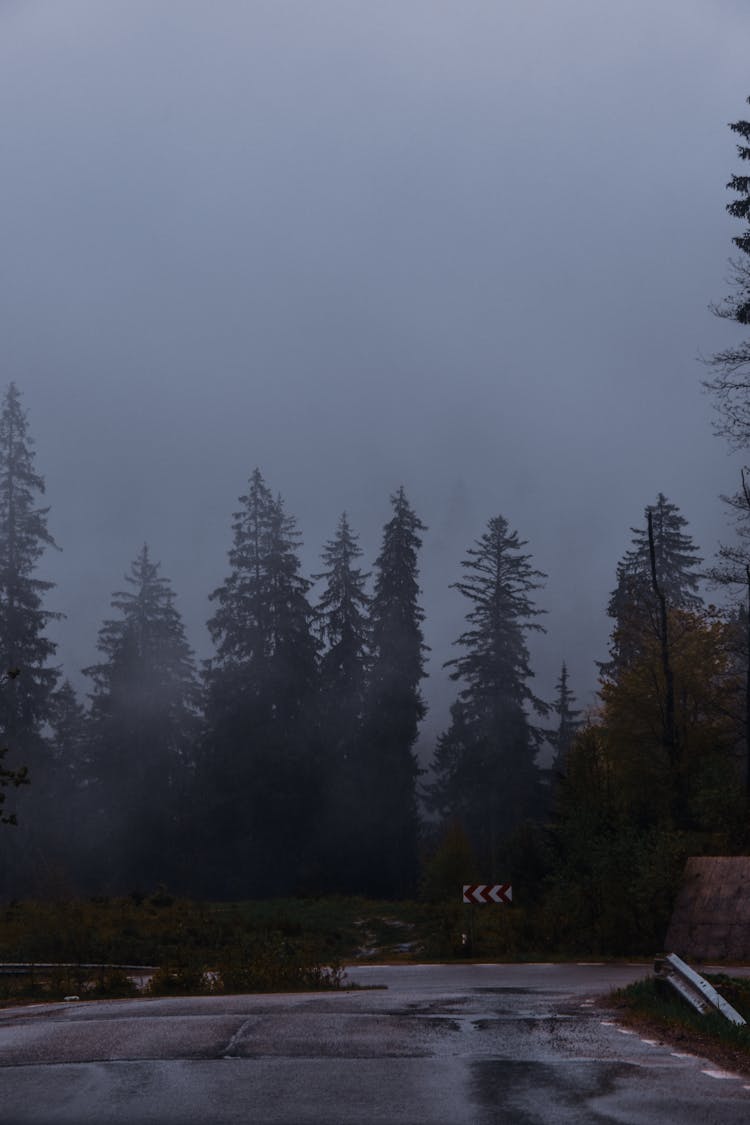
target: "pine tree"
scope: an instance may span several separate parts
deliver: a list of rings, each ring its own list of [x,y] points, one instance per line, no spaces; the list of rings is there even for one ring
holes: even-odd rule
[[[726,438],[734,449],[744,449],[750,445],[750,336],[741,340],[719,351],[707,360],[707,364],[716,374],[703,384],[714,393],[718,419],[715,431]],[[750,323],[750,176],[733,174],[726,186],[736,197],[726,205],[727,213],[747,224],[741,233],[732,237],[742,257],[730,260],[732,291],[723,302],[712,307],[714,314],[744,328]],[[734,497],[723,497],[734,510],[738,523],[739,542],[729,547],[721,547],[720,562],[711,576],[721,585],[740,585],[750,608],[750,556],[747,549],[747,523],[750,512],[750,488],[743,468],[741,489]],[[746,799],[750,811],[750,630],[746,630],[741,643],[744,650],[745,699],[743,725]],[[741,161],[750,160],[750,121],[741,119],[728,126],[743,142],[736,146]],[[750,612],[745,617],[745,624],[750,623]]]
[[[262,710],[265,721],[293,723],[300,714],[315,683],[317,647],[311,629],[313,614],[307,596],[312,583],[301,575],[298,554],[301,539],[293,517],[286,515],[281,497],[274,499],[257,468],[251,478],[248,494],[240,498],[243,508],[233,518],[234,543],[229,555],[232,570],[226,581],[209,596],[219,604],[208,626],[218,652],[211,664],[210,676],[214,681],[242,668],[243,694],[253,708]]]
[[[67,793],[74,792],[86,784],[91,764],[90,754],[91,749],[86,710],[80,702],[70,681],[66,678],[52,695],[49,721],[52,758],[59,781],[55,788],[58,792],[58,786]]]
[[[659,494],[657,504],[645,509],[645,528],[634,529],[633,547],[618,565],[618,585],[610,600],[609,613],[614,619],[610,648],[610,661],[602,665],[602,699],[631,694],[634,683],[655,696],[659,722],[650,739],[630,744],[627,739],[618,741],[621,754],[635,762],[646,755],[654,770],[659,771],[669,816],[682,828],[690,825],[686,757],[691,723],[681,717],[680,695],[684,695],[686,679],[679,655],[701,631],[704,621],[703,603],[698,593],[701,561],[678,508]],[[644,694],[643,711],[650,710]]]
[[[717,433],[728,438],[733,448],[746,448],[750,443],[750,337],[719,351],[707,361],[717,374],[704,384],[715,394],[718,416]],[[714,315],[744,327],[750,324],[750,176],[733,174],[726,187],[737,195],[726,207],[728,214],[747,223],[745,230],[732,240],[743,256],[731,261],[733,292],[720,304],[713,306]],[[741,161],[750,160],[750,121],[740,120],[730,124],[730,128],[744,142],[736,146]]]
[[[84,670],[95,686],[91,696],[92,772],[98,791],[98,831],[111,850],[106,877],[114,888],[124,890],[129,882],[136,885],[174,877],[177,837],[184,786],[192,769],[200,699],[194,661],[169,581],[159,574],[160,564],[153,562],[145,543],[125,579],[132,589],[115,592],[110,603],[120,616],[105,621],[99,632],[97,648],[105,660]]]
[[[568,669],[563,660],[560,676],[556,684],[556,698],[551,708],[557,716],[558,721],[555,730],[548,733],[547,737],[552,744],[555,752],[553,767],[558,770],[564,769],[570,750],[581,724],[579,718],[581,711],[573,707],[575,696],[568,684]]]
[[[734,544],[720,546],[718,562],[708,573],[713,585],[731,589],[734,594],[734,605],[730,611],[730,625],[729,634],[732,644],[734,662],[741,673],[744,683],[743,705],[737,723],[737,741],[743,745],[744,767],[744,787],[747,810],[750,815],[750,482],[747,468],[742,468],[741,473],[741,489],[733,496],[722,496],[722,500],[729,506],[734,518],[736,537]]]
[[[668,608],[698,611],[704,603],[698,592],[701,576],[699,568],[702,561],[691,538],[684,529],[689,525],[678,508],[660,492],[655,503],[645,509],[646,524],[640,528],[632,528],[632,546],[617,565],[617,584],[610,598],[607,612],[614,620],[609,662],[602,665],[604,676],[614,676],[618,670],[639,657],[645,635],[649,636],[658,628],[659,606],[652,579],[650,551],[647,525],[650,515],[653,532],[655,569],[657,583]]]
[[[357,721],[361,718],[364,702],[369,643],[368,615],[370,600],[365,590],[366,576],[354,564],[362,554],[357,537],[352,532],[345,512],[340,519],[334,539],[326,543],[322,555],[326,570],[312,577],[317,581],[324,580],[326,584],[317,607],[319,626],[326,649],[321,660],[321,691],[334,699]]]
[[[84,826],[89,823],[91,811],[86,800],[91,770],[91,749],[88,717],[70,682],[66,679],[51,695],[47,731],[48,758],[45,769],[33,787],[34,826],[27,842],[34,869],[27,887],[44,893],[79,892],[83,889],[79,875],[88,866],[91,841],[85,837]]]
[[[320,837],[326,885],[341,892],[358,890],[359,850],[359,816],[369,796],[363,788],[362,750],[362,726],[366,705],[367,674],[369,665],[369,598],[365,590],[366,576],[356,564],[362,553],[345,513],[341,516],[334,538],[326,543],[321,555],[326,569],[313,579],[326,582],[317,607],[318,629],[325,647],[320,664],[320,713],[323,781],[320,814]]]
[[[650,511],[652,517],[657,581],[671,607],[697,611],[704,602],[698,592],[701,574],[697,569],[703,560],[699,557],[692,539],[684,530],[689,524],[676,505],[667,500],[663,493],[659,493],[655,504],[648,506],[643,513],[646,520]],[[641,598],[652,593],[648,532],[645,524],[638,528],[630,528],[633,534],[632,547],[625,555],[618,566],[618,575],[635,584]],[[616,616],[617,589],[610,603],[610,616]]]
[[[9,672],[8,682],[0,694],[0,727],[14,754],[24,756],[32,767],[44,764],[43,727],[49,716],[51,696],[58,676],[57,670],[47,666],[57,647],[44,633],[49,622],[63,615],[43,609],[43,597],[55,584],[33,576],[46,548],[56,546],[47,526],[48,508],[37,507],[37,497],[44,492],[44,480],[34,469],[33,444],[28,433],[27,417],[16,385],[11,383],[4,398],[0,418],[0,669]]]
[[[732,651],[732,626],[721,620],[714,609],[701,611],[670,610],[668,614],[669,666],[673,682],[672,702],[669,706],[661,635],[656,631],[645,637],[639,657],[602,684],[599,724],[611,756],[613,776],[617,778],[618,794],[632,823],[646,827],[660,820],[691,831],[708,825],[708,804],[717,809],[720,803],[712,789],[724,789],[724,797],[737,794],[736,774],[737,758],[736,719],[743,688]],[[727,812],[727,802],[710,828],[715,831]],[[719,787],[714,783],[723,774]]]
[[[45,488],[43,478],[35,471],[33,445],[18,389],[12,382],[5,393],[0,410],[0,674],[3,678],[0,690],[0,788],[1,822],[19,824],[18,831],[7,838],[0,862],[0,887],[7,895],[28,893],[35,876],[43,811],[41,793],[50,772],[50,746],[45,736],[51,698],[59,671],[48,664],[57,649],[46,633],[48,624],[63,615],[44,609],[44,597],[54,584],[37,577],[37,568],[46,549],[57,547],[47,527],[48,509],[37,504]],[[19,796],[5,804],[10,791],[21,785],[25,787]]]
[[[750,481],[747,468],[742,468],[741,473],[741,488],[733,495],[722,495],[721,500],[729,507],[736,536],[735,542],[730,545],[721,545],[718,555],[718,563],[710,569],[707,576],[713,585],[734,588],[739,601],[747,603],[750,589]]]
[[[531,630],[544,630],[534,619],[542,612],[534,606],[531,596],[546,576],[531,566],[531,556],[521,552],[525,545],[501,515],[490,520],[487,529],[462,563],[467,576],[453,585],[471,602],[466,631],[455,641],[465,652],[445,665],[452,668],[451,678],[461,684],[451,715],[450,728],[439,738],[433,762],[434,782],[426,789],[429,806],[445,818],[456,817],[463,823],[490,878],[499,878],[499,844],[527,818],[539,811],[539,772],[534,762],[543,733],[530,722],[529,709],[544,713],[545,707],[528,686],[532,676],[525,636]]]
[[[83,799],[91,779],[92,765],[92,745],[88,713],[78,698],[70,681],[66,678],[52,696],[49,724],[52,768],[48,786],[49,820],[56,824],[56,846],[64,851],[69,850],[69,841],[78,836],[79,824],[85,815],[85,803]]]
[[[381,895],[402,895],[414,892],[417,876],[418,820],[416,782],[420,771],[414,749],[420,725],[427,711],[418,686],[425,675],[424,613],[419,604],[418,553],[421,543],[420,533],[426,529],[409,504],[402,486],[391,498],[393,516],[384,526],[381,550],[375,563],[375,587],[371,611],[372,655],[368,692],[368,709],[363,732],[363,777],[369,801],[362,811],[361,838],[365,853],[362,866],[362,890]]]
[[[28,767],[22,766],[12,770],[5,766],[4,760],[8,752],[8,747],[1,747],[0,752],[0,824],[17,825],[17,814],[13,812],[6,812],[3,808],[7,795],[5,790],[9,788],[17,788],[28,783]]]
[[[229,555],[231,573],[210,597],[218,606],[208,625],[217,653],[207,666],[207,731],[203,770],[209,802],[205,841],[210,867],[207,875],[213,884],[222,879],[226,894],[266,893],[284,886],[292,890],[299,879],[312,878],[317,863],[310,845],[310,824],[318,795],[318,721],[315,707],[317,683],[317,645],[312,629],[314,614],[307,597],[311,583],[300,574],[299,535],[294,518],[286,514],[281,498],[274,498],[257,468],[233,521],[233,545]]]

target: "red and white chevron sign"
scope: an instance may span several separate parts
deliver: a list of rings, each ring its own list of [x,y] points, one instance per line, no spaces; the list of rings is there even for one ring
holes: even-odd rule
[[[485,885],[481,884],[478,885],[463,885],[463,904],[512,903],[512,886],[508,884]]]

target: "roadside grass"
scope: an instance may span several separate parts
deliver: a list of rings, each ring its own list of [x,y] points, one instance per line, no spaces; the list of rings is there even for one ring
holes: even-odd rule
[[[75,994],[82,999],[136,995],[140,992],[125,966],[153,966],[155,970],[146,988],[149,995],[324,989],[343,987],[345,975],[337,952],[341,936],[331,932],[318,920],[306,925],[280,904],[209,904],[177,899],[161,889],[149,897],[138,894],[122,898],[97,898],[47,902],[31,901],[13,902],[0,909],[0,962],[30,965],[29,971],[15,975],[0,972],[0,1004],[39,999],[52,1000]]]
[[[352,896],[335,896],[213,903],[177,898],[161,887],[149,895],[137,893],[121,897],[100,896],[52,901],[22,900],[0,905],[0,962],[30,965],[30,971],[15,976],[0,971],[0,1004],[42,999],[121,997],[140,994],[126,966],[152,966],[147,995],[196,995],[226,992],[304,990],[348,987],[343,962],[435,960],[461,954],[462,911],[460,905],[435,906],[413,901],[388,902]],[[497,944],[492,925],[481,930],[490,936],[489,946]]]
[[[458,960],[515,961],[568,958],[538,946],[533,920],[522,906],[470,907],[457,902],[383,901],[354,896],[322,896],[235,902],[204,902],[177,898],[161,886],[151,894],[42,901],[23,900],[0,904],[0,962],[58,966],[53,970],[35,969],[21,977],[0,973],[0,1004],[43,998],[128,996],[139,994],[131,974],[118,966],[152,966],[149,995],[207,994],[219,992],[298,990],[349,987],[342,965],[346,963],[440,962]]]
[[[718,1013],[702,1015],[674,993],[666,982],[653,976],[637,982],[615,992],[608,998],[607,1006],[614,1006],[621,1021],[641,1030],[646,1029],[662,1036],[664,1040],[684,1050],[705,1056],[723,1065],[745,1073],[750,1073],[750,980],[731,977],[725,974],[712,974],[705,977],[746,1021],[746,1025],[735,1025]]]
[[[158,965],[180,961],[214,959],[221,950],[241,947],[275,933],[290,942],[314,949],[321,957],[335,961],[438,959],[472,955],[500,958],[523,957],[525,918],[520,908],[477,908],[472,919],[473,909],[454,902],[433,904],[417,901],[382,901],[353,896],[334,896],[212,903],[177,898],[161,888],[149,896],[137,893],[122,897],[98,897],[44,901],[26,900],[0,904],[0,962],[19,961]],[[469,949],[462,935],[473,936],[473,946]]]

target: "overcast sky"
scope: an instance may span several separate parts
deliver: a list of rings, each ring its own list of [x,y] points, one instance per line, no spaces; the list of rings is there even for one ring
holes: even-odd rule
[[[47,604],[68,614],[55,633],[64,670],[80,686],[111,597],[144,539],[172,582],[195,650],[209,656],[207,594],[226,577],[231,515],[255,465],[300,521],[306,572],[319,570],[319,551],[345,508],[372,565],[393,491],[402,483],[428,530],[422,574],[432,655],[432,723],[442,724],[450,697],[440,665],[462,625],[463,599],[446,585],[459,577],[459,560],[493,515],[504,514],[550,579],[539,598],[548,632],[532,644],[539,693],[549,695],[564,657],[580,702],[591,703],[610,625],[604,608],[631,531],[660,490],[681,507],[705,556],[729,535],[718,494],[735,488],[738,462],[713,432],[698,358],[736,338],[706,307],[724,295],[732,235],[742,228],[724,212],[727,181],[739,164],[728,122],[747,114],[750,5],[730,0],[523,0],[204,0],[0,0],[0,316],[3,386],[14,379],[23,393],[60,554],[47,554],[40,573],[58,583]]]

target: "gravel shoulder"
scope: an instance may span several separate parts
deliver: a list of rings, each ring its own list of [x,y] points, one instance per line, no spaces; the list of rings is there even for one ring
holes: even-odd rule
[[[710,1034],[677,1025],[630,1010],[625,1001],[620,1001],[615,997],[610,996],[600,998],[599,1007],[615,1014],[617,1021],[623,1025],[656,1039],[659,1044],[669,1046],[679,1051],[705,1058],[724,1070],[750,1077],[750,1053],[720,1041]]]

